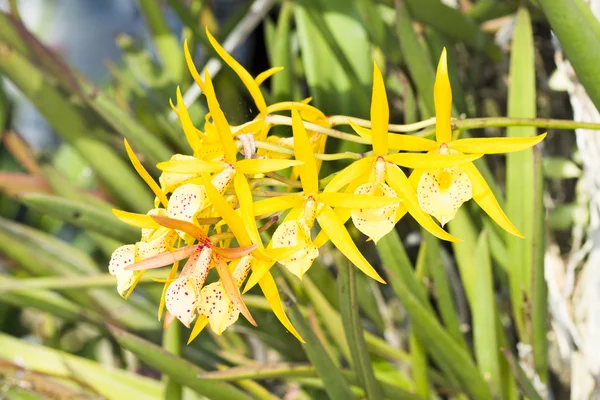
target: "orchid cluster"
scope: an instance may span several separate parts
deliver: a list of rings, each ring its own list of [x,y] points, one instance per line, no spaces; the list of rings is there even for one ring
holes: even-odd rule
[[[284,312],[279,293],[270,269],[277,261],[300,279],[319,254],[319,248],[329,241],[353,264],[370,277],[380,282],[386,283],[357,247],[345,226],[349,218],[359,231],[375,242],[391,231],[407,212],[426,230],[444,241],[459,241],[442,228],[465,202],[472,198],[494,221],[511,234],[521,236],[500,207],[487,183],[472,162],[483,155],[518,151],[535,145],[545,137],[519,138],[452,139],[451,118],[452,99],[445,49],[441,56],[435,81],[436,140],[388,132],[389,111],[382,73],[374,64],[370,125],[358,126],[350,116],[346,121],[362,139],[372,144],[372,151],[357,156],[352,163],[332,176],[319,180],[322,161],[336,158],[324,153],[327,135],[322,133],[334,125],[334,120],[309,104],[310,99],[300,102],[281,102],[268,105],[259,86],[282,68],[272,68],[254,77],[227,53],[207,30],[209,41],[223,61],[233,69],[247,88],[258,110],[256,118],[239,126],[231,126],[220,106],[208,71],[201,77],[195,67],[186,43],[184,47],[186,61],[192,76],[206,98],[208,109],[202,130],[193,124],[178,88],[174,106],[193,155],[176,154],[156,167],[162,171],[158,184],[144,168],[126,141],[126,150],[135,168],[156,195],[155,206],[145,215],[113,210],[119,219],[142,230],[138,243],[118,247],[110,259],[109,272],[116,277],[118,292],[125,297],[130,295],[145,270],[172,265],[164,286],[159,315],[166,327],[176,319],[188,327],[195,321],[190,341],[208,324],[219,335],[238,319],[240,312],[252,325],[256,323],[243,300],[240,289],[250,271],[244,292],[258,284],[275,315],[290,332],[302,340]],[[292,126],[292,136],[280,137],[270,132],[278,122]],[[211,268],[218,272],[218,281],[206,284]],[[267,229],[275,225],[274,233],[267,239]],[[413,171],[408,177],[400,167],[409,168]]]

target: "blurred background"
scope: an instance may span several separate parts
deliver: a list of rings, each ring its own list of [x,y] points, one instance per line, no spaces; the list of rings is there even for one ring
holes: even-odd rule
[[[302,283],[281,270],[276,279],[285,296],[297,303],[307,327],[318,340],[302,346],[280,326],[257,291],[248,294],[248,304],[257,315],[258,329],[240,321],[220,337],[206,331],[190,346],[184,346],[188,333],[163,334],[155,313],[162,288],[145,280],[127,302],[119,297],[106,267],[113,249],[139,239],[139,231],[119,223],[110,213],[111,207],[145,213],[152,203],[151,193],[129,164],[121,141],[128,139],[151,174],[159,176],[154,165],[176,153],[191,154],[182,131],[168,104],[179,85],[195,125],[201,127],[207,108],[184,63],[182,42],[187,38],[199,71],[206,67],[215,79],[217,96],[232,126],[251,120],[258,113],[239,78],[216,57],[203,31],[207,26],[225,48],[255,76],[274,65],[286,67],[262,86],[268,102],[311,99],[326,114],[369,118],[373,61],[381,67],[386,83],[392,124],[406,124],[433,117],[434,70],[443,46],[448,49],[455,118],[507,117],[564,120],[537,123],[538,128],[482,122],[479,129],[459,131],[464,137],[529,136],[548,131],[548,138],[533,151],[488,157],[478,165],[513,222],[531,239],[518,244],[503,235],[477,207],[464,207],[448,229],[465,242],[458,244],[440,243],[423,234],[411,218],[403,218],[391,238],[376,246],[353,233],[364,254],[387,276],[391,284],[382,287],[357,274],[359,296],[356,300],[374,375],[386,398],[600,398],[600,311],[599,228],[600,146],[595,129],[577,122],[600,123],[600,72],[595,54],[600,45],[599,0],[423,0],[136,0],[0,0],[0,399],[152,398],[327,398],[336,384],[362,399],[370,392],[350,354],[353,343],[340,321],[345,318],[336,287],[337,257],[328,247]],[[344,377],[321,376],[310,351],[323,352]],[[364,151],[360,144],[329,140],[328,151]],[[323,176],[341,169],[346,162],[325,162]],[[105,321],[123,330],[108,332]],[[290,136],[290,131],[279,127],[275,133]]]

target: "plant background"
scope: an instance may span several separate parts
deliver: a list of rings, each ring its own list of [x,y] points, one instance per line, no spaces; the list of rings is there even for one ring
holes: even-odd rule
[[[111,252],[121,243],[135,241],[139,233],[113,219],[110,206],[144,212],[151,202],[150,192],[127,163],[121,137],[128,137],[148,167],[187,147],[167,102],[180,84],[195,122],[200,122],[205,112],[183,63],[182,36],[194,43],[198,68],[208,65],[227,118],[234,124],[250,119],[256,113],[235,74],[214,61],[203,32],[206,25],[255,75],[273,65],[286,67],[266,84],[266,94],[274,100],[313,98],[313,103],[327,114],[368,118],[373,60],[384,70],[393,123],[410,123],[433,116],[433,70],[442,47],[448,47],[456,117],[537,117],[600,123],[597,51],[600,45],[600,26],[591,12],[600,9],[598,2],[568,1],[420,0],[389,1],[153,0],[125,1],[26,0],[17,2],[23,30],[15,13],[15,2],[0,2],[0,129],[0,399],[135,398],[391,398],[592,398],[598,395],[600,312],[597,233],[598,223],[599,150],[595,130],[573,129],[581,124],[550,125],[548,138],[533,151],[486,158],[489,175],[513,222],[529,239],[518,243],[506,237],[475,207],[464,207],[448,228],[464,242],[454,245],[438,242],[406,218],[376,247],[353,232],[363,251],[390,283],[383,287],[356,273],[355,291],[345,271],[352,270],[328,247],[301,283],[278,268],[277,282],[287,295],[291,316],[308,343],[303,346],[284,330],[254,291],[246,297],[260,325],[255,329],[240,321],[219,338],[207,331],[186,347],[184,333],[175,327],[163,333],[155,316],[160,287],[147,279],[127,302],[119,297],[106,267]],[[477,136],[534,136],[536,127],[489,127],[460,133]],[[360,150],[360,146],[329,140],[331,149]],[[327,174],[343,167],[342,162],[325,164]]]

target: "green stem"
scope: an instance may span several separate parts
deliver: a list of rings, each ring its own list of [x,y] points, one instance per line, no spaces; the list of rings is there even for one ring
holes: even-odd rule
[[[176,321],[163,331],[163,348],[175,356],[181,356],[182,347],[181,334],[181,325]],[[165,383],[165,400],[179,400],[183,398],[182,386],[171,379],[168,375],[164,375]]]
[[[600,130],[600,123],[592,123],[569,120],[552,119],[544,118],[520,118],[498,117],[492,117],[488,118],[452,119],[452,130],[466,130],[496,127],[527,126],[541,128],[557,129],[572,130],[577,129]],[[424,137],[433,136],[435,133],[435,127],[428,128],[416,133],[415,135]]]

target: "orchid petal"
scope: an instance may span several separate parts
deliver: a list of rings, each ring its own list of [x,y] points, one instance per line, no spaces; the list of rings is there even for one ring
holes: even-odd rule
[[[462,166],[472,183],[473,198],[482,209],[501,227],[512,235],[522,238],[524,237],[508,218],[500,206],[489,186],[481,174],[477,169],[474,164],[469,163]]]
[[[259,282],[260,287],[273,312],[284,327],[298,339],[302,343],[306,343],[294,327],[285,313],[276,284],[271,274],[268,271]]]
[[[208,319],[207,317],[203,315],[199,315],[193,327],[187,342],[188,345],[199,335],[206,326],[208,323]]]
[[[319,202],[334,207],[339,207],[353,209],[377,209],[389,206],[397,206],[400,201],[398,198],[383,197],[377,196],[372,196],[360,194],[340,193],[322,193],[318,195]]]
[[[322,230],[324,230],[335,247],[363,272],[368,276],[376,280],[381,283],[386,283],[379,275],[358,249],[352,240],[350,235],[344,226],[339,217],[330,207],[323,207],[317,219]]]
[[[451,125],[452,95],[450,83],[448,74],[447,57],[446,49],[444,47],[438,64],[434,89],[434,99],[436,114],[436,141],[439,143],[448,143],[452,140]]]
[[[296,102],[286,101],[273,104],[268,106],[267,111],[268,114],[272,114],[278,112],[295,108],[299,111],[300,115],[305,119],[314,121],[319,120],[325,120],[326,118],[325,114],[317,108],[308,104],[301,102]]]
[[[236,170],[242,173],[252,175],[271,172],[281,170],[290,167],[302,165],[302,161],[295,160],[275,159],[247,159],[245,160],[241,160],[236,163]]]
[[[262,200],[256,201],[253,205],[254,215],[256,216],[269,214],[285,210],[292,208],[301,206],[305,200],[303,196],[293,195],[284,195],[277,197],[273,197]]]
[[[293,247],[300,247],[300,249],[287,257],[276,260],[283,265],[291,272],[302,280],[304,273],[308,270],[319,253],[318,249],[312,242],[310,235],[310,231],[304,220],[299,220],[291,220],[284,222],[278,226],[272,237],[272,245],[273,249]]]
[[[374,161],[374,157],[365,157],[365,158],[355,161],[347,167],[335,175],[332,180],[328,183],[324,189],[324,192],[337,192],[342,189],[356,179],[362,173],[371,169]]]
[[[177,98],[177,102],[178,116],[180,120],[182,128],[184,132],[186,139],[194,152],[194,153],[199,152],[202,146],[202,143],[197,133],[192,121],[190,117],[182,96],[181,91],[179,87],[177,87],[176,94]]]
[[[189,222],[181,220],[168,217],[160,216],[151,216],[152,219],[162,226],[172,229],[184,232],[188,234],[198,240],[199,242],[204,243],[208,242],[208,238],[202,229],[195,225]]]
[[[210,181],[207,178],[204,174],[203,178],[207,195],[216,211],[223,219],[235,236],[241,246],[247,246],[253,244],[242,219],[227,202],[224,197],[220,194]]]
[[[259,247],[256,243],[252,245],[232,248],[223,248],[215,247],[214,249],[215,253],[219,254],[224,258],[230,260],[234,260],[239,259],[248,255],[252,252]]]
[[[185,173],[171,172],[163,171],[159,178],[159,182],[163,193],[168,193],[172,192],[179,186],[183,183],[195,177],[197,175],[193,173]],[[179,154],[174,154],[168,162],[173,163],[185,160],[196,160],[196,157]],[[156,166],[160,169],[159,165],[164,163],[160,163]]]
[[[396,214],[399,204],[394,204],[386,206],[372,209],[363,208],[351,210],[352,220],[354,224],[362,233],[366,235],[376,243],[381,238],[391,231],[394,227],[396,222],[395,220]],[[387,198],[393,198],[397,199],[397,195],[389,186],[384,183],[367,183],[358,187],[354,193],[360,195],[367,197],[372,197],[379,196]]]
[[[227,167],[227,168],[212,177],[211,181],[213,186],[216,188],[219,193],[223,194],[224,192],[229,186],[233,180],[235,173],[235,169],[231,167]]]
[[[169,286],[175,279],[179,266],[179,262],[175,262],[173,265],[165,282],[159,304],[158,313],[158,320],[160,321],[165,307],[166,297],[166,292]],[[167,324],[167,315],[171,315],[168,311],[165,317],[165,324]]]
[[[234,186],[239,205],[241,218],[244,224],[252,242],[257,245],[262,245],[262,241],[256,223],[253,212],[253,202],[251,190],[245,177],[241,174],[236,174],[234,178]]]
[[[125,245],[118,248],[113,252],[108,267],[109,273],[117,278],[117,291],[122,297],[132,285],[133,281],[134,272],[126,269],[125,268],[134,263],[134,245],[128,244],[130,245]]]
[[[373,151],[375,156],[383,156],[388,154],[388,135],[389,109],[387,97],[382,75],[376,63],[374,63],[372,96],[370,113],[372,126],[372,141]]]
[[[136,171],[149,187],[160,201],[165,208],[167,207],[168,201],[165,195],[162,191],[158,185],[143,166],[131,148],[127,140],[128,139],[124,139],[124,143],[126,151],[131,162],[133,166]]]
[[[190,177],[204,173],[216,173],[220,172],[228,166],[226,163],[215,161],[206,161],[195,158],[190,158],[189,156],[184,159],[178,158],[179,159],[172,158],[171,160],[159,163],[156,165],[159,170],[166,172],[191,175]]]
[[[250,313],[242,298],[238,287],[230,271],[226,262],[219,255],[214,258],[216,269],[218,273],[225,292],[229,298],[234,307],[236,307],[252,325],[257,326],[256,322]]]
[[[167,215],[169,218],[176,219],[192,223],[195,219],[196,215],[206,207],[206,192],[204,186],[193,184],[186,184],[177,188],[173,193],[170,198],[167,210]],[[183,238],[184,232],[178,230],[178,234]]]
[[[297,110],[293,109],[292,112],[292,119],[294,142],[294,148],[296,159],[305,162],[299,168],[302,185],[305,194],[316,194],[318,191],[318,174],[316,166],[316,162],[312,148],[305,128],[299,115]]]
[[[227,65],[229,65],[240,78],[248,90],[260,113],[265,113],[267,108],[265,100],[260,90],[259,86],[248,72],[248,71],[241,66],[232,56],[227,53],[210,33],[207,27],[206,32],[207,36],[211,44],[215,50]]]
[[[204,287],[201,292],[199,309],[199,313],[207,317],[209,323],[211,328],[217,335],[221,335],[227,328],[237,321],[240,312],[230,300],[225,291],[221,282],[215,282]]]
[[[439,147],[438,143],[429,139],[412,135],[388,133],[388,147],[391,149],[407,151],[428,151],[433,150]],[[364,139],[372,143],[372,133],[370,129],[361,127],[349,120],[349,123],[355,132]]]
[[[112,208],[112,212],[118,219],[127,224],[138,228],[145,229],[156,229],[159,225],[148,215],[128,212]]]
[[[157,231],[159,233],[153,237],[152,240],[146,241],[143,240],[135,244],[135,257],[136,261],[143,260],[168,251],[173,245],[176,238],[176,234],[172,230],[160,227]]]
[[[534,137],[510,138],[506,137],[492,138],[470,138],[460,139],[453,141],[449,144],[449,147],[455,150],[465,153],[497,154],[520,151],[534,146],[543,140],[548,134],[544,133]]]
[[[459,240],[445,231],[438,225],[433,220],[430,215],[424,212],[421,208],[419,204],[415,189],[406,176],[399,167],[389,164],[386,168],[386,182],[397,194],[403,200],[403,204],[414,219],[425,229],[437,237],[441,239],[454,242],[458,242]]]
[[[190,324],[196,316],[196,309],[198,306],[200,298],[200,292],[203,282],[194,276],[186,276],[178,278],[169,285],[166,292],[166,307],[169,312],[180,320],[182,324],[189,328]]]
[[[472,184],[467,174],[458,167],[448,169],[443,169],[425,170],[421,176],[417,188],[417,195],[421,209],[427,213],[434,216],[440,223],[442,227],[448,222],[453,219],[456,213],[463,203],[472,198]]]
[[[125,270],[130,271],[146,270],[159,268],[176,262],[189,257],[191,255],[200,247],[197,245],[192,245],[177,249],[173,251],[160,254],[137,262],[126,267]]]
[[[273,67],[269,69],[265,71],[264,71],[258,75],[256,77],[254,80],[257,86],[259,86],[265,81],[276,73],[281,71],[285,68],[283,67]]]
[[[408,168],[415,169],[415,168],[424,169],[449,168],[472,161],[481,157],[483,154],[440,154],[431,152],[426,154],[408,153],[403,153],[391,154],[384,157],[386,161]]]
[[[191,74],[194,80],[198,86],[201,90],[203,92],[205,91],[204,87],[204,83],[201,78],[195,66],[187,44],[187,38],[184,42],[184,52],[186,63]]]
[[[235,137],[242,134],[251,133],[255,133],[263,129],[266,124],[264,118],[258,118],[250,122],[237,127],[232,127],[232,132]]]
[[[235,163],[236,160],[237,148],[234,142],[230,127],[224,114],[219,105],[208,70],[206,70],[204,78],[205,84],[205,94],[210,112],[215,126],[218,132],[220,140],[222,144],[225,157],[225,161],[231,164]]]

